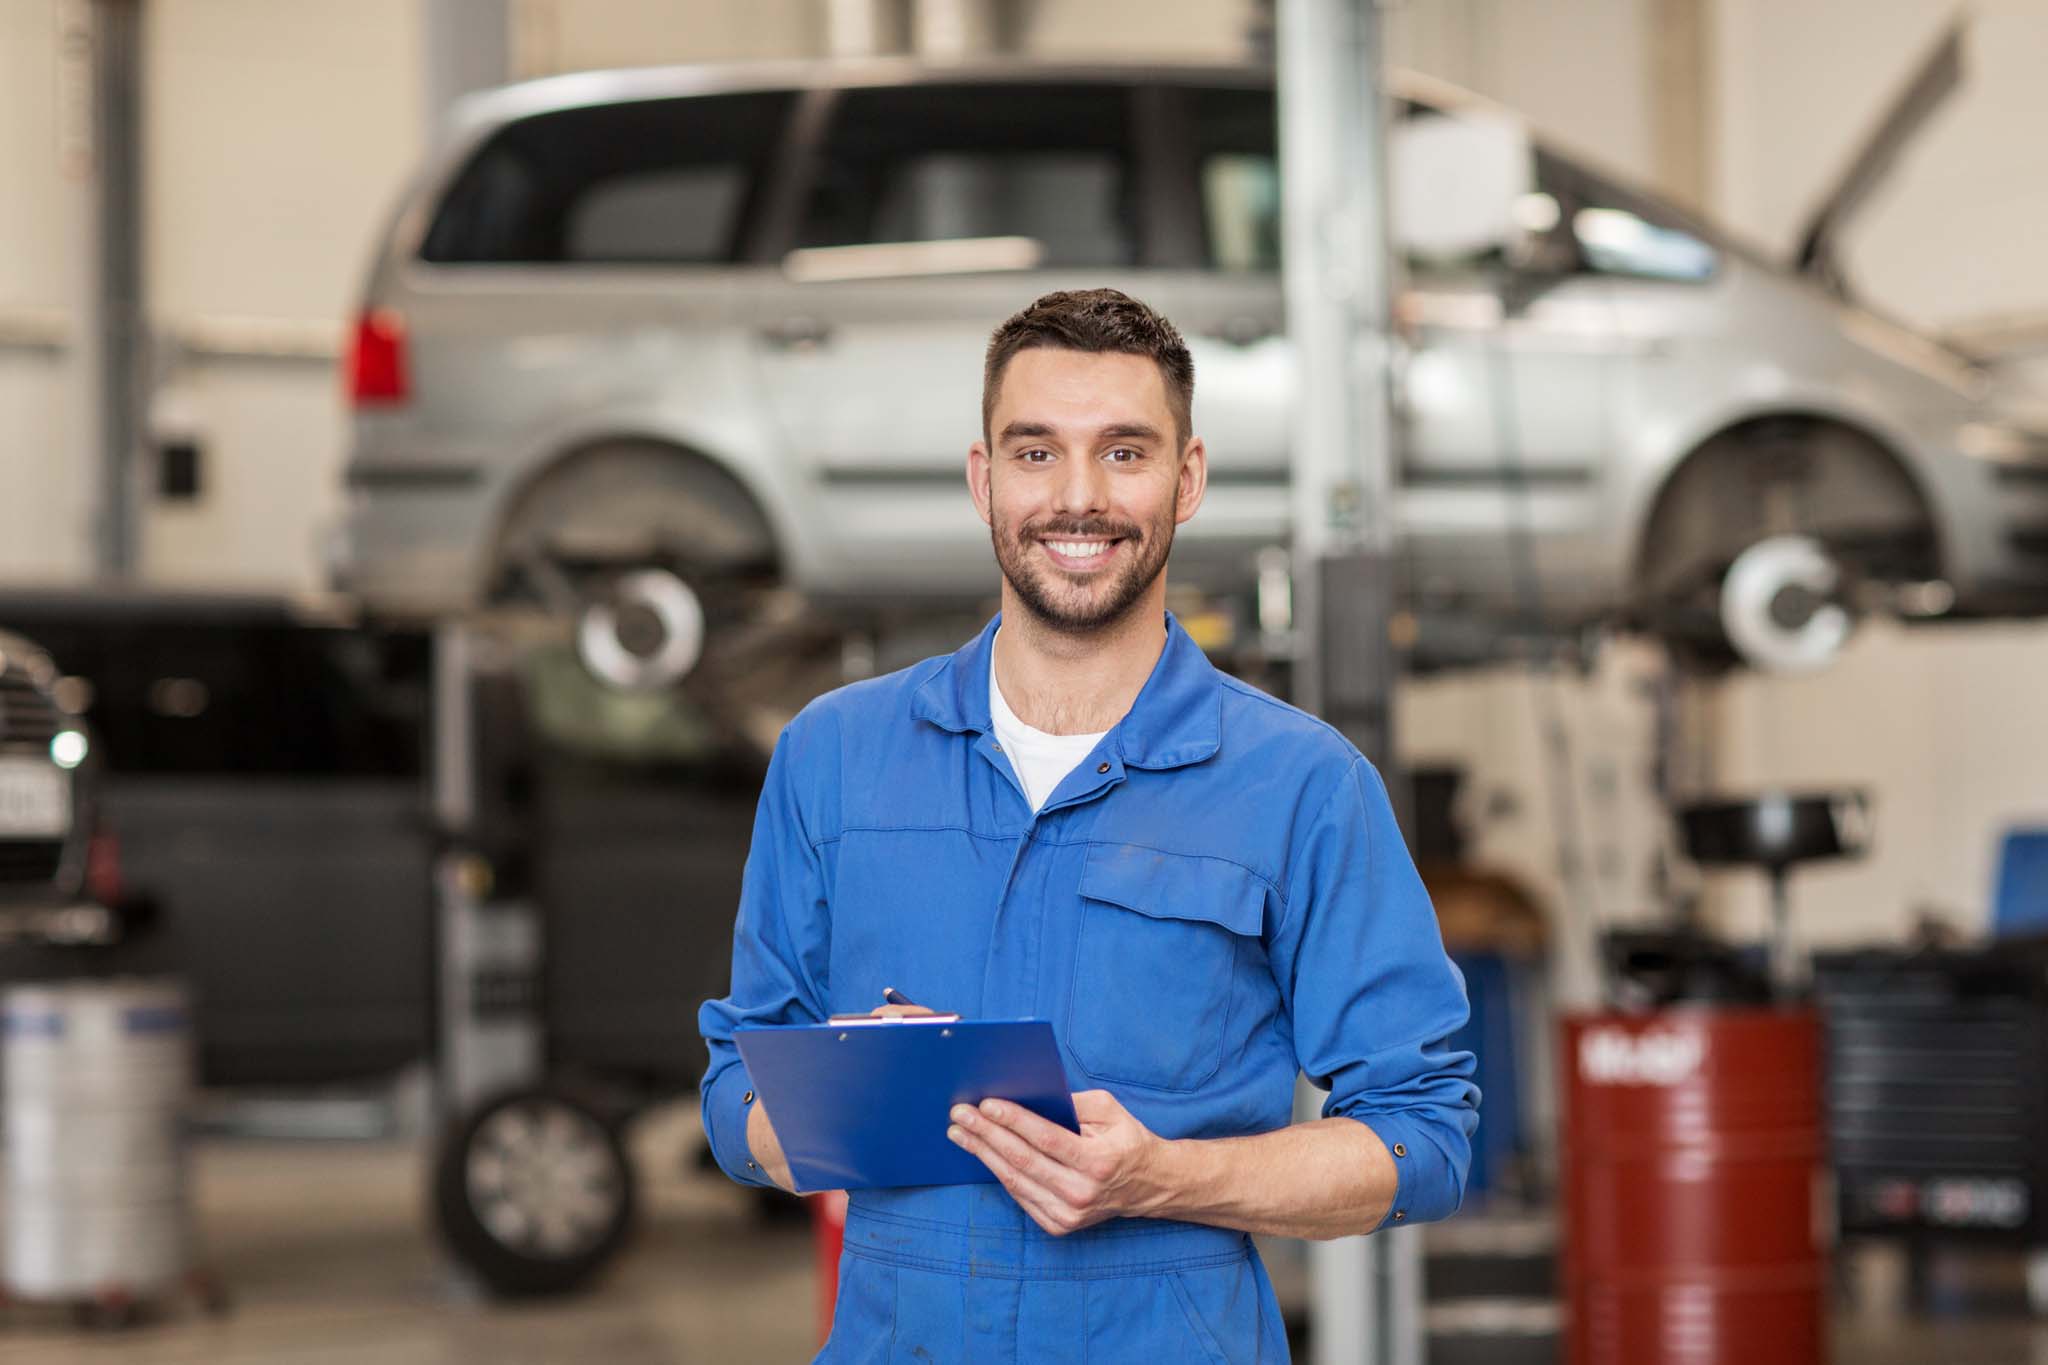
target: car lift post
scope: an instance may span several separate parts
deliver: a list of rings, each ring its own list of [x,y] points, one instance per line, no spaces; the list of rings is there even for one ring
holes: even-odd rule
[[[1383,61],[1378,0],[1280,0],[1276,17],[1283,224],[1283,280],[1289,337],[1301,379],[1293,452],[1295,701],[1336,726],[1379,766],[1395,792],[1391,733],[1394,537],[1388,332],[1391,315],[1385,196]],[[1311,1348],[1315,1365],[1421,1365],[1422,1250],[1417,1231],[1406,1228],[1310,1245]]]
[[[486,704],[518,696],[505,647],[472,623],[452,620],[437,627],[434,638],[431,772],[440,847],[435,866],[437,918],[434,937],[437,966],[435,1109],[443,1122],[457,1118],[494,1091],[539,1081],[546,1067],[540,1006],[542,936],[538,906],[525,895],[506,896],[502,865],[513,844],[506,836],[502,789],[507,756],[524,742],[523,718],[514,707]]]

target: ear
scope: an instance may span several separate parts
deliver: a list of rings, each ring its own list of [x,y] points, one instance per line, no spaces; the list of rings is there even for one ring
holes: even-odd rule
[[[1179,467],[1176,501],[1176,524],[1182,524],[1190,520],[1200,506],[1206,492],[1207,474],[1206,448],[1200,437],[1191,437],[1184,449]]]
[[[970,447],[965,471],[968,487],[977,512],[984,524],[992,525],[991,498],[991,457],[985,443],[977,441]]]

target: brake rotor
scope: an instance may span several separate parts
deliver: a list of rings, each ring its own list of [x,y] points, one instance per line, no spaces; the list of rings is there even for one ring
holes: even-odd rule
[[[1839,564],[1819,542],[1808,536],[1786,535],[1768,538],[1744,550],[1731,565],[1721,587],[1719,614],[1725,635],[1746,662],[1762,670],[1784,673],[1806,673],[1823,668],[1838,656],[1854,629],[1855,619],[1841,601],[1843,577]]]
[[[577,627],[577,651],[585,666],[599,679],[626,692],[643,692],[665,688],[688,676],[702,656],[705,638],[705,611],[695,591],[681,578],[665,569],[647,568],[627,573],[614,582],[606,596],[587,605]]]

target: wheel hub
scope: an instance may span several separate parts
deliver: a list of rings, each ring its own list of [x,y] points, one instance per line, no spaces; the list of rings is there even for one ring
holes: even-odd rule
[[[587,604],[577,627],[577,651],[582,662],[593,675],[613,687],[632,692],[656,691],[686,678],[702,657],[706,621],[699,597],[687,582],[667,569],[647,568],[625,573],[613,583],[607,595]]]
[[[506,1247],[552,1259],[568,1259],[595,1247],[616,1215],[621,1192],[604,1135],[591,1118],[561,1106],[517,1105],[495,1114],[478,1127],[469,1147],[466,1174],[470,1199],[479,1221]]]
[[[1719,613],[1724,633],[1747,663],[1768,671],[1793,673],[1815,671],[1835,659],[1854,629],[1854,618],[1841,603],[1842,575],[1836,560],[1816,539],[1788,534],[1761,541],[1739,554],[1723,579]]]

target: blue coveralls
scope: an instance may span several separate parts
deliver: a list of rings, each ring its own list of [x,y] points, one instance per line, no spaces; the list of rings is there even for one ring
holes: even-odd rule
[[[1205,1138],[1262,1133],[1290,1123],[1297,1070],[1331,1090],[1323,1113],[1366,1121],[1394,1154],[1399,1183],[1389,1223],[1439,1219],[1459,1207],[1477,1115],[1473,1057],[1443,1043],[1467,1018],[1467,1000],[1373,767],[1332,728],[1216,670],[1169,615],[1166,648],[1128,714],[1034,815],[991,730],[987,685],[996,621],[958,652],[836,691],[810,705],[781,735],[760,802],[736,928],[731,993],[700,1011],[711,1060],[701,1088],[705,1123],[717,1161],[737,1181],[766,1183],[745,1145],[752,1086],[730,1037],[739,1026],[809,1022],[874,1007],[885,985],[968,1017],[1038,1017],[1053,1020],[1074,1089],[1106,1088],[1161,1137]],[[1246,1234],[1175,1221],[1120,1218],[1059,1239],[1042,1232],[998,1184],[857,1192],[851,1197],[834,1330],[819,1361],[992,1365],[1020,1362],[1285,1362],[1288,1350],[1271,1285]]]

